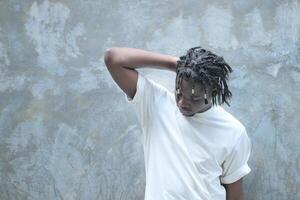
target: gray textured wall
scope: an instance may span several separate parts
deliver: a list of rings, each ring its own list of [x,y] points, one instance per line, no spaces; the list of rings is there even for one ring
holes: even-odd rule
[[[300,1],[243,0],[227,1],[192,0],[188,1],[104,0],[61,0],[36,1],[0,0],[0,199],[61,199],[142,200],[145,182],[141,132],[136,116],[125,102],[124,96],[112,80],[103,63],[103,54],[105,49],[112,46],[126,46],[146,49],[168,54],[179,56],[191,47],[200,45],[223,56],[234,69],[230,84],[234,96],[231,107],[224,107],[236,116],[246,126],[253,143],[253,151],[249,162],[252,172],[244,180],[244,191],[248,200],[300,200],[299,112],[300,52]],[[144,74],[151,77],[172,90],[174,77],[172,73],[154,70],[141,70]]]

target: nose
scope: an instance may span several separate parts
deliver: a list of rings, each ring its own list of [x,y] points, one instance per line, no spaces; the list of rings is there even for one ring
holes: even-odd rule
[[[180,98],[178,102],[178,105],[181,109],[186,110],[190,110],[191,107],[187,101],[182,98]]]

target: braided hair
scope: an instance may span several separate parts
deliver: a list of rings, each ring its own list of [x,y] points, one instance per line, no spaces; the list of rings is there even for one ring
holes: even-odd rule
[[[208,87],[214,88],[212,95],[212,99],[213,105],[217,105],[217,100],[219,105],[223,104],[224,102],[229,106],[228,100],[232,97],[232,94],[228,87],[227,83],[229,75],[232,71],[231,67],[227,64],[223,58],[218,56],[211,52],[206,50],[199,46],[191,48],[187,51],[186,55],[179,57],[181,58],[177,61],[176,72],[176,87],[181,84],[182,78],[184,77],[188,79],[190,78],[194,81],[200,83],[204,86],[205,92]]]

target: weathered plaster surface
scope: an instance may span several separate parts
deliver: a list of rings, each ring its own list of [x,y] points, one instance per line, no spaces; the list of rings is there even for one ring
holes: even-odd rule
[[[122,1],[95,0],[75,1],[58,0],[23,1],[9,0],[0,2],[0,137],[0,199],[64,199],[139,200],[143,199],[145,182],[141,128],[135,115],[125,101],[124,95],[113,81],[103,63],[103,54],[105,49],[112,46],[126,46],[146,49],[179,56],[191,47],[200,45],[223,56],[234,70],[230,82],[233,94],[232,107],[223,107],[231,112],[246,126],[253,145],[253,148],[249,164],[253,171],[244,179],[244,192],[247,200],[293,200],[300,199],[300,149],[299,120],[300,104],[300,3],[296,0],[267,0],[201,1],[197,0],[185,1],[148,1],[144,0]],[[172,91],[174,87],[174,75],[170,72],[141,69],[142,73],[156,80]]]

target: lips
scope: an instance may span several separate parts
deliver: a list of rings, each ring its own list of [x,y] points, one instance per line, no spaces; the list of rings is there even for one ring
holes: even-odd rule
[[[179,109],[181,113],[186,114],[191,114],[191,111],[187,110]]]

